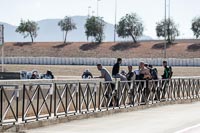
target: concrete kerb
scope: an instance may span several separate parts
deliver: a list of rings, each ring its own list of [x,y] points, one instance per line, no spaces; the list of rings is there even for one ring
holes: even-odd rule
[[[37,128],[54,125],[57,124],[64,123],[77,120],[81,120],[86,119],[103,117],[111,115],[120,113],[136,111],[152,108],[164,106],[176,104],[187,104],[200,101],[200,99],[178,99],[180,100],[173,101],[169,101],[161,102],[153,104],[139,106],[122,108],[105,110],[101,111],[88,113],[76,115],[69,115],[69,116],[50,119],[26,123],[17,125],[4,125],[0,127],[0,132],[15,132],[26,133],[26,130]]]

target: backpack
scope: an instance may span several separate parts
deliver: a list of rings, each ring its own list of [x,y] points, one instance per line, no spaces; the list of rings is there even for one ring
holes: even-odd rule
[[[169,73],[169,77],[170,79],[173,75],[172,67],[170,65],[169,67],[169,71],[168,75]]]
[[[158,79],[158,73],[156,68],[152,68],[154,69],[150,69],[150,72],[152,79],[156,79],[154,80]]]
[[[173,74],[172,67],[170,66],[166,68],[165,67],[165,71],[163,77],[165,79],[170,79],[171,78]]]

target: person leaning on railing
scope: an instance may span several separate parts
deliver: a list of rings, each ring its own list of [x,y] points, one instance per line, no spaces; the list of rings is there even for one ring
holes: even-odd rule
[[[166,91],[167,87],[167,86],[169,82],[169,78],[170,80],[173,74],[172,69],[172,68],[167,66],[167,61],[163,61],[164,72],[162,76],[161,74],[162,78],[162,87],[160,88],[164,88],[160,90],[163,92],[161,98],[161,99],[165,99],[166,92],[167,90]]]
[[[120,78],[121,81],[126,81],[127,79],[125,78],[127,77],[119,73],[120,71],[120,66],[122,63],[122,59],[120,58],[118,58],[117,61],[116,65],[115,63],[112,70],[112,74],[113,78]]]
[[[140,62],[139,66],[140,74],[140,80],[146,80],[146,87],[144,89],[144,93],[143,91],[144,97],[142,98],[142,102],[145,102],[145,98],[146,100],[148,96],[150,92],[150,91],[148,87],[148,80],[151,79],[151,75],[149,69],[145,67],[145,63],[144,62]],[[142,89],[144,85],[144,82],[142,82]]]
[[[170,65],[168,68],[167,63],[167,61],[163,61],[164,72],[162,76],[162,79],[170,79],[172,76],[173,75],[172,68]]]
[[[106,81],[112,81],[112,80],[111,76],[109,72],[106,68],[101,65],[103,64],[97,64],[97,69],[101,72],[101,76],[97,77],[93,77],[96,78],[102,78]]]
[[[112,94],[112,91],[115,90],[115,85],[116,84],[112,83],[112,78],[108,70],[100,64],[97,64],[97,69],[101,72],[101,76],[97,77],[93,77],[96,78],[102,78],[106,81],[105,85],[108,86],[110,85],[112,89],[111,91],[109,88],[106,94],[106,98],[109,100]],[[117,99],[116,96],[114,98],[116,103]],[[109,106],[113,106],[113,105],[112,101]],[[118,106],[118,101],[116,105]]]
[[[144,62],[140,62],[139,68],[140,72],[140,79],[142,80],[146,80],[151,79],[150,69],[149,71],[149,69],[145,67],[145,63]]]

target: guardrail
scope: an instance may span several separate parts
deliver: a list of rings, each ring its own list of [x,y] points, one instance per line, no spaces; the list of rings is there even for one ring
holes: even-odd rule
[[[57,118],[62,116],[66,117],[69,115],[77,115],[101,111],[106,111],[111,109],[115,109],[132,107],[151,104],[154,104],[165,101],[171,101],[187,99],[200,99],[200,78],[183,78],[181,79],[159,80],[144,80],[124,81],[106,82],[99,80],[84,80],[80,81],[66,80],[40,80],[18,81],[0,81],[0,108],[1,106],[0,115],[0,125],[17,124],[48,119]]]
[[[45,65],[95,65],[99,63],[100,63],[105,66],[112,66],[116,61],[116,59],[114,58],[73,58],[55,57],[5,57],[4,59],[4,63],[7,64],[26,64]],[[185,58],[170,58],[166,59],[160,58],[125,58],[127,59],[123,59],[122,65],[127,66],[129,65],[136,66],[138,65],[140,61],[143,61],[148,63],[154,66],[162,66],[162,64],[163,60],[167,60],[167,61],[170,66],[200,66],[200,58],[189,58],[183,59]],[[1,63],[1,58],[0,61]]]

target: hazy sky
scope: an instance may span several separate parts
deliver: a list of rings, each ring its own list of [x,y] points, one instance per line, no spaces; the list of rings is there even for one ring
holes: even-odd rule
[[[44,19],[58,18],[62,18],[67,15],[70,16],[79,15],[83,16],[88,15],[88,6],[91,6],[90,13],[91,15],[93,10],[96,16],[97,4],[97,0],[0,0],[0,22],[6,22],[14,25],[18,25],[21,18],[28,19],[36,21]],[[117,10],[117,20],[127,13],[136,12],[142,19],[144,23],[145,27],[144,35],[145,34],[156,38],[155,28],[156,22],[160,21],[164,16],[164,0],[117,0],[118,5]],[[171,15],[175,21],[179,26],[181,38],[190,37],[194,37],[190,29],[191,27],[191,22],[193,18],[200,15],[200,0],[171,0]],[[99,16],[104,17],[104,20],[110,23],[114,23],[114,18],[115,0],[102,0],[98,2],[99,4]]]

